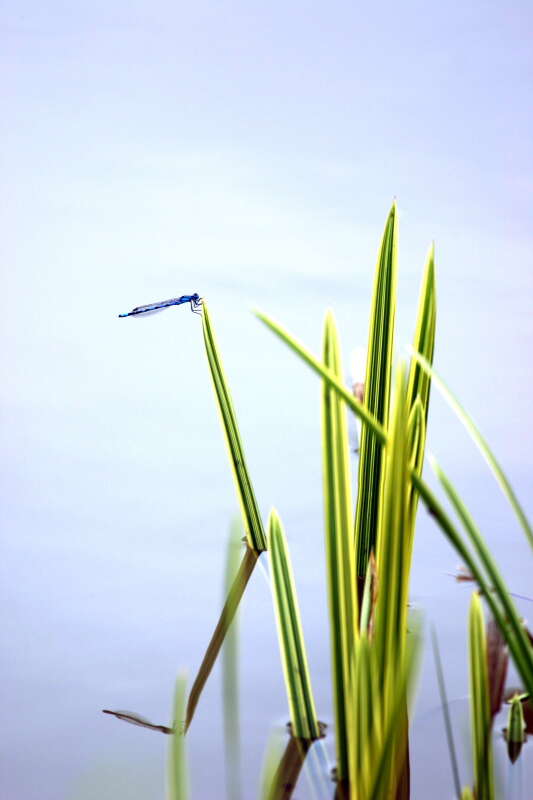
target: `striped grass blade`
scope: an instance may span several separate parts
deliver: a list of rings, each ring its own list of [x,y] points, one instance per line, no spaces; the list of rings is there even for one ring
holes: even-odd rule
[[[309,674],[306,651],[290,557],[283,528],[277,513],[273,509],[269,521],[268,546],[271,570],[273,598],[277,624],[279,645],[291,717],[292,735],[297,738],[313,740],[320,738],[321,732],[317,719]]]
[[[387,428],[389,409],[391,374],[393,353],[397,274],[397,211],[395,203],[389,214],[383,235],[376,269],[371,313],[366,371],[364,402],[368,410],[383,427]],[[381,477],[382,453],[381,444],[366,425],[361,432],[357,504],[355,521],[356,567],[360,582],[364,581],[370,552],[376,548]]]
[[[410,363],[407,391],[407,406],[410,414],[415,418],[414,423],[417,429],[417,435],[412,440],[410,447],[410,459],[411,467],[421,476],[423,468],[430,394],[431,378],[414,359]],[[431,365],[433,361],[436,327],[436,312],[437,308],[436,297],[435,262],[434,246],[432,244],[427,257],[419,297],[417,321],[413,345],[414,350],[421,353]],[[414,525],[418,501],[418,496],[415,490],[411,488],[409,501],[412,524]]]
[[[494,800],[495,794],[494,784],[491,727],[490,697],[487,667],[487,649],[484,618],[481,602],[478,593],[473,593],[471,602],[469,618],[470,687],[472,738],[474,773],[474,783],[477,800]]]
[[[204,300],[202,318],[205,347],[212,378],[227,442],[238,495],[245,525],[248,542],[250,547],[258,552],[266,550],[266,539],[261,517],[252,484],[246,464],[235,412],[221,358],[216,342],[208,308]]]
[[[349,700],[350,671],[354,638],[357,632],[358,619],[353,541],[353,518],[348,434],[345,405],[325,381],[323,386],[322,407],[323,473],[325,517],[325,541],[330,621],[330,634],[332,657],[337,759],[337,780],[342,784],[348,777],[348,731],[351,727],[352,705]],[[342,375],[340,347],[333,315],[329,312],[325,320],[324,338],[324,363],[340,380]]]

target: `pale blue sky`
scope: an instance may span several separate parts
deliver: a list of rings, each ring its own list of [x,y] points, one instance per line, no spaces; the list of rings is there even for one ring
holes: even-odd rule
[[[286,521],[321,700],[328,705],[325,619],[313,606],[322,583],[319,385],[248,313],[254,305],[272,312],[317,350],[324,309],[335,308],[347,354],[365,341],[374,263],[381,232],[393,196],[400,209],[399,345],[411,337],[420,273],[430,240],[436,241],[439,294],[437,366],[465,401],[500,455],[529,511],[533,441],[531,426],[532,350],[532,16],[530,3],[170,3],[143,2],[3,2],[0,20],[3,125],[2,329],[6,346],[0,392],[4,419],[5,601],[11,612],[1,633],[9,656],[2,679],[8,695],[3,707],[13,734],[4,782],[10,796],[48,800],[147,796],[162,768],[161,743],[98,719],[100,706],[130,707],[149,716],[166,716],[175,672],[181,664],[195,670],[218,605],[226,531],[236,503],[202,351],[199,320],[182,307],[142,321],[115,317],[136,305],[195,291],[209,297],[262,510],[275,504]],[[519,532],[471,446],[436,396],[430,433],[432,447],[462,486],[505,568],[514,570],[514,589],[527,593],[530,570]],[[464,621],[465,594],[459,602],[443,573],[455,567],[456,558],[424,521],[413,585],[429,615],[446,609]],[[272,652],[263,698],[248,697],[248,778],[257,774],[272,714],[283,720],[286,707]],[[199,800],[207,748],[216,778],[221,779],[221,735],[207,743],[212,718],[201,714],[190,744]],[[464,631],[443,620],[447,644],[459,655],[450,691],[465,696]],[[269,602],[259,583],[248,602],[264,616],[269,647],[276,648]],[[248,656],[245,684],[253,685],[260,667]],[[422,707],[435,690],[430,672],[423,678]],[[75,743],[70,733],[80,722],[87,727]],[[412,779],[424,797],[423,771]],[[291,391],[282,403],[276,379]]]

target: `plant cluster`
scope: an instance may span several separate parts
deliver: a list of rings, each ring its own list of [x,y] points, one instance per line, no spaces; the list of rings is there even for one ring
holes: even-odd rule
[[[341,800],[386,800],[409,796],[409,704],[421,642],[421,622],[409,608],[409,580],[419,499],[466,565],[468,578],[478,584],[471,603],[469,627],[473,786],[461,789],[437,641],[433,639],[456,797],[490,800],[495,797],[491,726],[503,699],[508,652],[524,685],[511,699],[507,736],[511,757],[516,760],[525,737],[524,709],[533,690],[533,646],[520,614],[475,521],[454,486],[433,456],[428,459],[458,519],[454,521],[422,477],[431,384],[436,384],[469,431],[509,501],[532,547],[532,529],[503,471],[469,416],[432,368],[436,325],[435,249],[431,246],[424,269],[410,363],[394,366],[398,220],[395,204],[388,216],[378,256],[372,302],[364,393],[354,393],[343,384],[340,344],[333,313],[326,314],[322,358],[317,358],[282,327],[263,313],[256,314],[322,380],[322,440],[326,554],[336,749],[335,796]],[[232,575],[222,613],[185,705],[185,684],[180,678],[176,692],[170,763],[169,798],[181,800],[188,796],[184,739],[217,655],[226,639],[226,709],[231,720],[238,698],[235,690],[236,650],[231,627],[247,585],[262,554],[268,552],[273,601],[290,715],[289,742],[281,760],[267,770],[262,792],[268,800],[291,796],[303,763],[325,734],[317,717],[293,572],[283,524],[273,509],[265,529],[244,455],[243,445],[208,306],[204,300],[202,314],[205,349],[227,444],[244,526],[245,551],[239,566],[227,570]],[[362,423],[356,499],[353,503],[347,412],[354,412]],[[228,761],[236,761],[238,732],[232,722],[226,727]],[[238,780],[233,773],[230,796],[238,797]],[[491,620],[486,626],[482,598],[490,610]]]

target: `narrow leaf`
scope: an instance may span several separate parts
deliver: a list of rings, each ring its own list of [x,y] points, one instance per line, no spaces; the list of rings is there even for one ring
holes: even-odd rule
[[[387,429],[389,409],[396,301],[397,267],[397,213],[395,203],[390,212],[383,235],[376,270],[371,313],[365,384],[364,402],[367,409],[383,427]],[[370,552],[375,549],[378,530],[378,513],[381,484],[382,453],[381,444],[365,425],[361,432],[357,505],[355,524],[356,562],[357,574],[364,580]]]
[[[216,342],[207,304],[204,299],[202,318],[205,347],[228,447],[239,499],[246,529],[249,546],[259,552],[266,550],[266,539],[261,517],[252,484],[246,464],[235,412]]]
[[[432,244],[427,257],[419,298],[417,321],[413,345],[414,350],[422,355],[428,363],[432,365],[434,352],[436,325],[436,290],[434,246]],[[415,360],[410,365],[407,393],[407,403],[410,411],[413,407],[419,397],[424,413],[424,422],[427,424],[431,378]]]
[[[500,629],[506,640],[513,655],[515,664],[529,691],[533,691],[533,648],[528,639],[522,623],[504,580],[471,515],[452,484],[433,456],[430,460],[433,469],[462,522],[489,579],[490,585],[485,580],[482,588],[487,595],[494,615],[494,603],[490,602],[495,597],[499,605],[499,619],[495,616]],[[468,564],[472,572],[472,564]]]
[[[472,419],[442,379],[435,371],[423,355],[412,350],[412,356],[420,365],[425,372],[431,377],[474,441],[488,464],[501,488],[511,505],[530,543],[533,548],[533,530],[504,472],[485,439],[482,435]]]
[[[357,628],[357,606],[353,543],[352,537],[353,523],[348,433],[345,406],[335,392],[324,381],[322,406],[323,468],[326,557],[330,619],[330,635],[332,656],[334,705],[336,726],[337,776],[340,782],[348,777],[348,760],[347,741],[350,726],[351,706],[347,696],[349,684],[352,647]],[[340,349],[333,315],[328,313],[325,324],[324,337],[324,363],[340,380],[342,373]]]
[[[269,523],[268,546],[272,578],[273,598],[277,624],[279,644],[290,711],[293,737],[313,740],[321,737],[320,727],[316,717],[315,706],[311,687],[305,645],[290,558],[284,532],[278,514],[273,510],[270,515]]]
[[[469,620],[470,682],[470,691],[474,772],[476,796],[479,800],[495,800],[491,732],[490,694],[488,680],[486,639],[483,612],[479,595],[475,592],[472,597]]]
[[[215,662],[225,637],[234,617],[251,575],[259,557],[258,552],[247,547],[238,572],[227,598],[218,622],[191,690],[188,701],[185,726],[185,730],[188,730],[201,694]]]

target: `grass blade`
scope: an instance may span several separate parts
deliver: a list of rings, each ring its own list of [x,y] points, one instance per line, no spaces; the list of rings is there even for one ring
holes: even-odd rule
[[[266,550],[266,539],[261,517],[252,484],[246,464],[235,412],[216,342],[208,308],[204,300],[202,318],[205,347],[228,447],[239,499],[245,525],[248,542],[250,547],[258,552]]]
[[[394,389],[394,401],[387,442],[383,455],[382,490],[379,508],[376,568],[378,583],[373,642],[376,658],[377,684],[381,702],[381,728],[385,732],[389,723],[389,717],[406,688],[401,686],[401,675],[406,666],[408,591],[414,525],[410,524],[408,503],[410,491],[408,417],[405,364],[400,364],[396,373]],[[409,776],[407,698],[403,697],[402,710],[398,712],[397,724],[391,733],[390,756],[383,766],[380,782],[386,797],[404,797],[408,788]]]
[[[388,421],[396,300],[397,268],[397,211],[394,203],[389,214],[382,239],[375,277],[370,324],[366,371],[364,403],[368,410],[383,427],[387,427]],[[358,492],[355,525],[356,559],[357,575],[364,581],[370,552],[375,551],[378,528],[378,514],[381,483],[382,449],[373,432],[366,425],[361,432],[359,466]]]
[[[310,680],[306,652],[289,552],[281,522],[276,512],[272,510],[269,521],[268,545],[271,569],[273,596],[278,632],[278,637],[292,724],[292,735],[297,738],[312,740],[320,738],[321,734],[320,727],[316,717],[315,707]]]
[[[185,726],[185,730],[187,731],[193,718],[199,699],[236,612],[248,582],[259,557],[258,553],[247,546],[239,570],[229,593],[218,622],[193,685],[188,699]]]
[[[185,677],[181,674],[177,680],[175,690],[173,712],[173,726],[174,732],[170,738],[170,743],[168,767],[168,800],[186,800],[189,796],[189,784],[187,764],[185,736],[183,730],[183,723],[186,687]]]
[[[491,721],[490,698],[487,667],[487,650],[484,619],[482,606],[478,593],[474,593],[472,597],[469,620],[470,682],[471,716],[472,720],[472,737],[474,772],[474,783],[477,800],[494,800],[495,795],[494,784],[491,732]]]
[[[326,561],[327,569],[333,680],[333,689],[336,731],[337,769],[337,779],[341,783],[348,778],[348,730],[351,726],[351,706],[348,697],[353,640],[357,630],[357,605],[354,557],[352,534],[353,528],[350,464],[346,410],[340,398],[325,381],[323,388],[322,412],[323,466]],[[339,341],[333,315],[329,312],[325,320],[324,338],[324,364],[340,379],[342,372]]]
[[[436,326],[436,290],[434,246],[432,244],[427,257],[419,298],[417,321],[413,345],[414,350],[422,355],[430,365],[433,361]],[[413,407],[418,397],[421,401],[424,412],[424,421],[427,425],[431,378],[415,360],[410,365],[407,393],[407,403],[410,411]]]
[[[407,393],[407,404],[410,414],[414,415],[417,432],[417,436],[413,440],[410,459],[411,465],[418,475],[422,474],[424,457],[431,382],[431,378],[413,358],[410,365]],[[413,345],[415,350],[423,355],[431,365],[433,361],[436,326],[436,290],[434,246],[432,245],[427,256],[419,298],[417,321]],[[411,488],[410,495],[410,514],[414,526],[418,500],[418,494]]]
[[[408,493],[410,484],[408,466],[407,407],[406,402],[405,367],[402,363],[398,369],[395,385],[395,399],[392,422],[385,451],[382,499],[379,516],[379,531],[376,568],[379,582],[375,627],[375,640],[378,653],[379,673],[382,691],[387,691],[388,675],[393,677],[403,660],[407,624],[407,613],[410,561],[412,547],[408,519]]]
[[[484,541],[482,536],[469,512],[452,484],[433,456],[430,460],[433,469],[460,519],[475,549],[491,584],[485,583],[484,590],[497,599],[502,612],[498,621],[500,629],[508,644],[516,665],[529,691],[533,691],[533,647],[529,641],[517,610],[507,587]],[[508,629],[511,635],[505,635]]]
[[[408,430],[408,450],[410,470],[421,476],[423,468],[425,450],[426,432],[425,414],[423,404],[420,396],[417,396],[410,412]],[[413,536],[415,526],[417,506],[418,504],[418,495],[412,483],[408,490],[408,507],[409,528]]]
[[[533,530],[522,507],[519,502],[504,472],[486,441],[470,416],[456,397],[422,354],[412,351],[412,357],[433,380],[472,438],[488,464],[503,492],[511,505],[530,544],[533,548]]]

